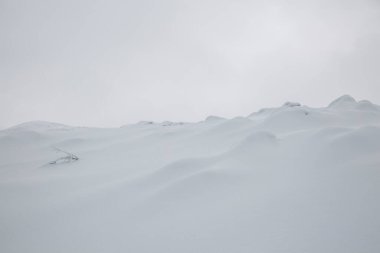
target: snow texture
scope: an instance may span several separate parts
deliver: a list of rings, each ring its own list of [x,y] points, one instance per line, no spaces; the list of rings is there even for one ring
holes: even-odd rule
[[[286,252],[293,253],[380,253],[380,107],[368,101],[357,101],[349,96],[343,96],[324,108],[312,108],[290,101],[278,108],[263,109],[248,116],[229,119],[213,116],[197,123],[166,122],[158,123],[146,121],[113,129],[72,127],[48,122],[30,122],[0,131],[0,253],[84,252],[183,253],[197,252],[218,253]],[[59,160],[62,155],[56,148],[66,154],[62,162],[50,163]]]

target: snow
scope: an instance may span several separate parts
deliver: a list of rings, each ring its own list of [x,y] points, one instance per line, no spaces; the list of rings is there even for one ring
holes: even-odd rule
[[[301,104],[297,102],[291,102],[289,101],[287,102],[282,106],[287,107],[294,107],[301,106]]]
[[[207,121],[218,121],[225,120],[225,118],[217,116],[211,115],[209,116],[204,120]]]
[[[22,130],[39,131],[58,130],[65,130],[71,127],[69,127],[69,126],[57,123],[42,121],[32,121],[30,122],[26,122],[9,128],[9,130]]]
[[[342,96],[325,108],[312,108],[292,102],[280,107],[261,110],[248,116],[229,119],[212,116],[198,123],[165,122],[159,123],[147,121],[112,129],[72,127],[50,122],[30,122],[0,131],[0,252],[142,252],[219,252],[289,252],[294,253],[315,252],[348,253],[380,252],[380,107],[368,101],[357,101],[349,96]],[[56,148],[80,159],[50,164],[63,156]]]

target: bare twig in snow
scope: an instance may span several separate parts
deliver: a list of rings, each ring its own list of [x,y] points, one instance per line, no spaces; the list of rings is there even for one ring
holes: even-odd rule
[[[79,160],[79,158],[75,155],[69,152],[63,150],[56,147],[53,147],[56,151],[61,152],[66,154],[66,156],[62,157],[59,158],[55,160],[50,162],[50,164],[64,163],[68,163]]]

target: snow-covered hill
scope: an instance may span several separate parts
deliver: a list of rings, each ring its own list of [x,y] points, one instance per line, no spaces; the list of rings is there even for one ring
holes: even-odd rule
[[[367,101],[357,101],[346,95],[334,101],[326,108],[312,108],[292,102],[285,103],[282,107],[263,109],[248,116],[229,119],[213,116],[199,123],[152,122],[147,121],[115,129],[81,128],[46,122],[30,122],[0,131],[0,253],[17,252],[115,252],[148,253],[229,252],[350,253],[380,252],[380,107]],[[57,148],[75,155],[80,159],[64,159],[57,163],[50,163],[68,155]]]

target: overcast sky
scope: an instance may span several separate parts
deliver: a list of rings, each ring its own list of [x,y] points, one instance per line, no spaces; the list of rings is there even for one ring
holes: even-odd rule
[[[248,114],[263,107],[278,106],[289,100],[303,103],[312,106],[324,106],[339,95],[350,94],[358,99],[367,99],[380,105],[380,0],[214,0],[103,0],[66,0],[62,1],[42,0],[0,0],[0,126],[4,127],[30,120],[44,120],[83,126],[117,126],[142,120],[198,121],[209,115],[231,117]]]

